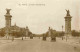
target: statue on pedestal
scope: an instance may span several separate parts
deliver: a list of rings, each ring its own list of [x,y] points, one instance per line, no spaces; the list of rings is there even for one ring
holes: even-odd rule
[[[7,13],[5,14],[10,14],[10,10],[12,9],[6,9]]]
[[[65,11],[67,12],[66,16],[70,16],[70,11],[68,10]]]

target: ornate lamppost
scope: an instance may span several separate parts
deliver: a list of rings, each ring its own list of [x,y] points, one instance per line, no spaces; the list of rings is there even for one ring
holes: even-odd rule
[[[63,24],[62,26],[62,41],[63,39]]]
[[[22,39],[23,41],[23,29],[21,29]]]

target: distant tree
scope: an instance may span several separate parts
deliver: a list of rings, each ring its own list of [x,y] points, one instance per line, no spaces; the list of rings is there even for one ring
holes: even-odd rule
[[[65,33],[63,32],[62,31],[61,36],[64,36]]]
[[[5,31],[3,30],[0,31],[0,36],[3,36],[1,37],[5,36]]]
[[[64,36],[65,33],[63,32],[57,32],[56,35],[58,37]]]
[[[46,32],[46,37],[49,37],[49,32]]]
[[[74,30],[72,30],[72,36],[79,36],[80,33]]]

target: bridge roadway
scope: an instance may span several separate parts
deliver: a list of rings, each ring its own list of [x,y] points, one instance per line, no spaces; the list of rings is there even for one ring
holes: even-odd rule
[[[36,38],[32,39],[27,38],[23,40],[20,39],[22,38],[17,38],[19,39],[15,39],[13,42],[10,40],[3,40],[1,41],[6,41],[6,43],[5,44],[1,44],[0,47],[0,52],[80,52],[80,50],[74,49],[74,47],[70,45],[66,44],[62,42],[60,42],[61,40],[60,41],[52,42],[51,42],[49,38],[47,41],[42,41],[42,38],[38,39],[40,38]],[[1,42],[0,41],[0,43],[1,43]]]

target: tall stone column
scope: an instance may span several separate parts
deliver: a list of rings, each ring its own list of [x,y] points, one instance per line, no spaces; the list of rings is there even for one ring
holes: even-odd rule
[[[64,16],[65,20],[65,35],[67,36],[71,36],[71,19],[72,17],[70,15],[70,11],[68,10],[66,10],[67,13],[65,17]]]
[[[6,9],[7,13],[3,16],[5,16],[5,28],[6,26],[5,34],[6,32],[5,36],[9,37],[11,24],[11,19],[12,15],[11,17],[10,12],[11,9]]]

